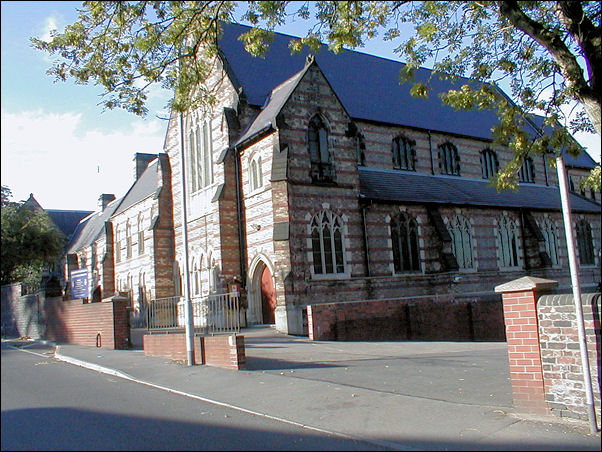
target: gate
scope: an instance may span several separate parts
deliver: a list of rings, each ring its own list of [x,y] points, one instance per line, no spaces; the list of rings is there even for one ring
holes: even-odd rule
[[[192,298],[192,308],[193,322],[195,333],[214,335],[219,334],[240,333],[240,305],[238,291],[220,294],[213,294],[208,296]],[[185,301],[183,297],[177,296],[152,300],[145,306],[147,311],[145,316],[149,332],[184,330],[186,325],[185,312]]]

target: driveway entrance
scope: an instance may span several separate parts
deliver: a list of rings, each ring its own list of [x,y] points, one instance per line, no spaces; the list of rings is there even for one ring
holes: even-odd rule
[[[280,333],[271,327],[260,326],[242,330],[241,334],[245,336],[247,372],[261,371],[309,380],[327,382],[386,393],[472,405],[512,408],[512,391],[509,379],[507,347],[505,342],[460,342],[362,341],[339,342],[331,341],[311,341],[307,338]]]

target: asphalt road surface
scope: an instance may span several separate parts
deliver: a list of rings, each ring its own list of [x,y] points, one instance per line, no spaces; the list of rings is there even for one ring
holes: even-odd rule
[[[1,365],[1,451],[17,450],[379,450],[375,445],[336,437],[296,426],[224,408],[95,372],[55,360],[52,356],[51,347],[28,351],[17,350],[2,344]]]

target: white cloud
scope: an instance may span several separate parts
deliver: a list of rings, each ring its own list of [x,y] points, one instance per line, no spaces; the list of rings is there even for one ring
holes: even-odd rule
[[[52,38],[51,34],[59,28],[57,24],[58,20],[53,16],[51,16],[46,18],[40,38],[41,39],[45,41],[49,41]]]
[[[162,152],[166,124],[163,120],[133,121],[127,132],[103,133],[97,130],[80,131],[82,124],[82,115],[77,113],[54,113],[41,110],[12,113],[2,110],[1,117],[2,136],[1,171],[2,183],[11,189],[15,201],[26,199],[31,192],[44,208],[78,210],[95,210],[100,193],[113,193],[118,197],[123,196],[134,181],[134,166],[133,159],[136,152],[155,153]]]

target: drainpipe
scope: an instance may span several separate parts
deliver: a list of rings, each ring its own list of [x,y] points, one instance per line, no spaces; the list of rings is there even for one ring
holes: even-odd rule
[[[369,277],[371,276],[370,264],[369,249],[369,244],[368,240],[367,227],[366,212],[367,208],[366,205],[362,205],[361,209],[362,215],[362,229],[364,241],[365,251],[364,257],[365,255],[366,276]]]
[[[428,130],[427,131],[429,142],[429,149],[431,165],[431,171],[432,175],[435,175],[435,170],[433,153],[432,144],[432,139],[431,132],[432,131]]]
[[[242,187],[240,161],[240,155],[237,148],[232,148],[234,153],[235,165],[236,200],[237,206],[238,237],[239,245],[240,264],[241,284],[242,288],[246,288],[247,277],[246,264],[247,257],[246,256],[246,231],[243,219],[242,192]]]

